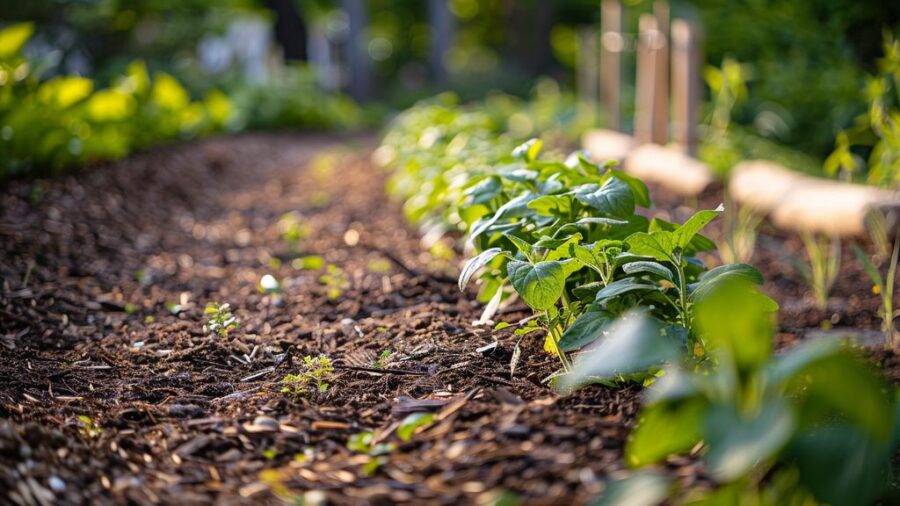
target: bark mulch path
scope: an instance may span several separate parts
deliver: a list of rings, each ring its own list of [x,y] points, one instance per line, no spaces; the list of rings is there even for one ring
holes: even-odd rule
[[[14,504],[267,504],[302,495],[307,503],[493,503],[516,497],[537,504],[581,504],[600,492],[603,480],[623,469],[622,448],[639,406],[639,388],[592,387],[562,398],[541,382],[557,368],[536,332],[521,338],[522,357],[513,375],[508,368],[519,336],[473,324],[482,311],[472,294],[459,294],[454,277],[459,262],[449,241],[427,249],[383,192],[384,174],[367,163],[372,137],[245,135],[166,147],[75,175],[39,183],[11,182],[0,198],[0,500]],[[782,303],[796,304],[782,330],[786,343],[802,337],[824,317],[805,317],[795,278],[782,269],[781,249],[798,246],[772,238],[760,255],[763,271],[779,278],[768,287]],[[832,322],[870,331],[877,329],[877,299],[860,297],[869,288],[858,276],[836,288]],[[282,393],[281,377],[298,371],[304,355],[331,357],[337,369],[327,391],[294,398]],[[229,302],[241,325],[225,339],[203,331],[206,302]],[[663,466],[688,486],[709,483],[696,459],[677,458]],[[434,412],[434,424],[403,442],[394,435],[399,422],[414,412]],[[348,439],[365,430],[394,448],[377,458],[347,448]],[[266,273],[282,281],[282,295],[261,294],[257,284]],[[499,316],[514,323],[530,313],[514,306]],[[896,377],[897,359],[882,351],[876,357]]]

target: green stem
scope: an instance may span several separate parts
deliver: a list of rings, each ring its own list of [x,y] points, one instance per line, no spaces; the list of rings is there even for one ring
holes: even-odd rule
[[[898,253],[900,253],[900,233],[895,239],[892,255],[882,296],[884,301],[884,319],[887,342],[889,346],[893,345],[894,335],[893,318],[893,293],[897,267],[898,263]]]

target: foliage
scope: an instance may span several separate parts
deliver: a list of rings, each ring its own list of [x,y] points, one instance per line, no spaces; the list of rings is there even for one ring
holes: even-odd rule
[[[227,337],[229,333],[239,327],[239,322],[235,316],[231,313],[230,304],[227,303],[221,304],[217,302],[209,302],[205,307],[204,311],[207,321],[204,327],[204,332],[213,333],[223,338]]]
[[[59,76],[42,80],[48,62],[23,57],[22,48],[32,33],[32,24],[19,24],[6,27],[0,33],[0,177],[41,169],[57,171],[74,165],[119,158],[131,152],[160,142],[193,136],[220,128],[231,113],[231,101],[220,92],[213,90],[201,101],[194,101],[178,81],[169,74],[158,72],[151,75],[142,61],[132,61],[124,74],[118,76],[109,88],[99,88],[91,79],[74,76]]]
[[[651,465],[673,455],[697,450],[701,442],[704,464],[721,488],[710,492],[690,495],[690,503],[715,504],[727,496],[742,497],[752,504],[752,498],[774,493],[780,502],[790,497],[814,497],[817,501],[836,505],[873,503],[883,494],[889,479],[891,457],[898,442],[895,404],[881,380],[860,360],[834,340],[822,339],[803,343],[777,356],[773,355],[773,302],[749,283],[739,280],[721,284],[695,308],[699,338],[706,344],[711,359],[701,363],[677,349],[657,331],[659,326],[641,316],[635,317],[641,324],[620,325],[607,341],[577,357],[572,375],[561,378],[561,388],[574,388],[595,378],[641,371],[649,360],[665,367],[663,376],[648,389],[638,423],[625,448],[625,460],[631,468]],[[641,364],[629,360],[633,356],[643,356]]]
[[[307,355],[303,357],[303,362],[301,370],[298,374],[289,374],[284,377],[281,382],[286,385],[282,390],[283,393],[296,397],[306,397],[310,392],[311,387],[315,387],[314,392],[323,393],[327,391],[334,376],[334,367],[330,359],[323,355],[314,357]]]
[[[749,263],[754,253],[759,229],[764,217],[748,206],[743,206],[735,202],[726,192],[725,211],[723,215],[723,237],[719,245],[720,255],[725,263]]]
[[[890,33],[886,31],[884,45],[884,56],[879,62],[879,73],[869,78],[864,92],[870,103],[867,112],[857,117],[855,124],[849,131],[838,132],[834,150],[825,163],[826,172],[833,175],[841,172],[848,180],[865,167],[867,171],[867,180],[869,184],[890,188],[900,186],[900,40],[896,40]],[[868,148],[869,152],[867,163],[855,152],[850,148],[857,146]]]

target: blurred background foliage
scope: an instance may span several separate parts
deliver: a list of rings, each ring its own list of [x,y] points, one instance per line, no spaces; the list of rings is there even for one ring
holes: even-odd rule
[[[463,101],[479,99],[496,89],[526,98],[542,75],[559,81],[562,91],[571,90],[579,51],[578,30],[599,26],[599,0],[446,0],[453,26],[453,39],[443,59],[447,79],[439,79],[430,59],[435,32],[430,24],[429,0],[367,0],[368,22],[361,37],[374,88],[363,110],[337,91],[345,90],[348,78],[342,67],[349,24],[343,0],[0,0],[1,27],[29,21],[34,32],[16,57],[28,62],[27,79],[14,79],[18,90],[12,93],[8,81],[1,92],[7,101],[3,125],[24,128],[30,116],[53,116],[52,111],[36,112],[36,99],[21,100],[28,87],[36,94],[40,84],[59,76],[89,77],[91,92],[119,90],[141,67],[155,87],[178,87],[195,125],[146,130],[148,124],[167,123],[157,114],[133,121],[134,140],[112,139],[110,149],[91,148],[84,138],[75,143],[79,155],[66,159],[73,147],[71,138],[55,147],[55,156],[20,157],[15,163],[4,162],[6,173],[32,170],[32,166],[57,167],[116,157],[158,141],[223,130],[286,128],[337,128],[376,123],[385,114],[443,90],[455,90]],[[696,20],[704,28],[706,64],[722,70],[724,60],[737,62],[744,93],[729,105],[728,137],[740,156],[784,147],[800,153],[799,165],[816,168],[833,152],[842,131],[853,132],[859,117],[872,109],[867,76],[878,74],[884,34],[896,34],[900,20],[900,3],[877,0],[684,0],[670,2],[673,16]],[[652,10],[651,0],[625,0],[626,28],[633,46],[638,16]],[[623,89],[626,129],[633,109],[633,53],[626,53]],[[707,73],[707,116],[710,126],[722,92]],[[844,146],[852,156],[867,159],[874,148],[851,134]],[[56,120],[56,128],[86,132],[83,120]],[[729,154],[722,143],[709,157],[724,165]],[[213,103],[220,117],[195,118]],[[102,144],[102,128],[91,128],[93,138]],[[68,116],[86,107],[80,103],[65,111]],[[17,148],[5,147],[4,158]]]

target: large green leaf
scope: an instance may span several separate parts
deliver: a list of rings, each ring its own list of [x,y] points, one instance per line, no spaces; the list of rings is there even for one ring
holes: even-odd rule
[[[560,340],[557,344],[558,348],[566,352],[577,350],[599,338],[614,320],[613,314],[601,309],[591,309],[578,317],[569,328],[565,330]]]
[[[811,491],[818,501],[836,506],[851,506],[877,503],[882,493],[892,480],[890,473],[890,457],[895,449],[889,445],[875,442],[853,426],[837,425],[819,428],[798,438],[789,446],[788,453],[797,466],[802,484]]]
[[[772,336],[774,325],[773,315],[768,306],[769,298],[759,292],[755,285],[750,284],[744,279],[739,279],[731,283],[722,284],[711,292],[711,296],[704,298],[693,307],[697,331],[709,349],[724,353],[726,357],[731,357],[740,369],[751,370],[765,363],[770,357],[772,349]]]
[[[722,213],[723,209],[721,207],[715,210],[703,210],[696,213],[674,231],[675,245],[684,250],[686,250],[698,232]]]
[[[704,438],[709,448],[706,459],[710,471],[716,479],[726,482],[737,479],[751,471],[755,467],[772,459],[782,450],[792,436],[795,424],[790,407],[785,401],[769,397],[758,413],[750,414],[738,413],[732,405],[712,406],[708,412],[704,427]]]
[[[653,404],[642,409],[636,427],[630,435],[625,451],[625,459],[628,466],[636,467],[653,464],[671,455],[686,451],[693,447],[702,437],[703,420],[708,408],[707,402],[701,397],[697,397],[679,402]]]
[[[630,187],[635,198],[635,201],[638,206],[648,208],[652,205],[650,198],[648,189],[646,185],[642,180],[631,175],[623,171],[616,169],[610,169],[609,174],[625,182]]]
[[[534,264],[518,261],[512,261],[507,264],[508,277],[513,287],[528,305],[537,310],[545,310],[554,305],[561,297],[565,284],[565,271],[561,262],[555,261],[545,261]]]
[[[572,191],[576,199],[598,211],[609,216],[626,218],[634,214],[635,204],[634,194],[628,184],[617,178],[610,178],[601,186],[594,184],[588,184],[577,187]]]
[[[515,197],[501,206],[494,214],[487,218],[483,218],[474,224],[469,234],[472,239],[476,238],[480,235],[492,228],[493,225],[502,219],[506,219],[525,215],[531,212],[526,205],[536,197],[531,193],[525,193]]]
[[[633,234],[624,241],[628,247],[628,252],[635,255],[650,257],[660,261],[673,261],[673,252],[676,245],[673,233],[666,231],[657,231],[649,233],[641,232]]]
[[[492,248],[484,251],[467,261],[462,270],[458,282],[460,290],[463,290],[471,278],[479,269],[487,264],[503,251],[499,248]]]
[[[29,22],[9,25],[0,30],[0,58],[8,58],[18,53],[30,38],[34,31],[34,24]]]

